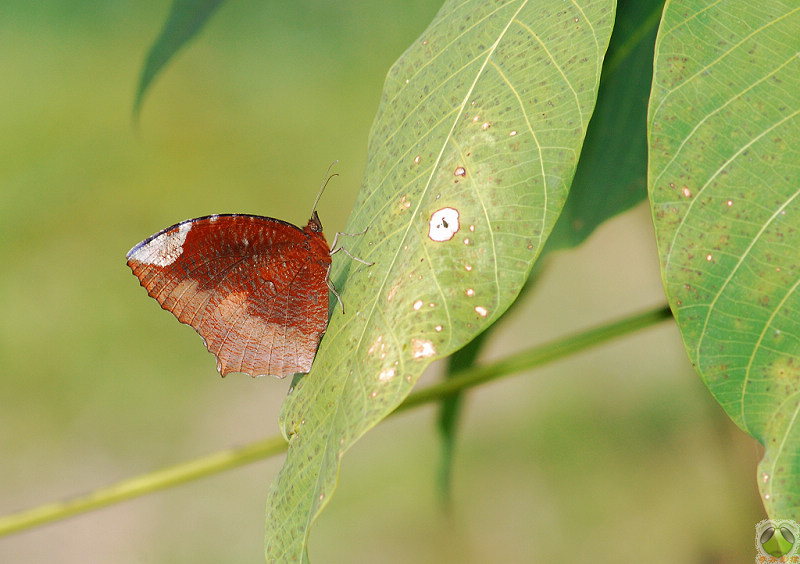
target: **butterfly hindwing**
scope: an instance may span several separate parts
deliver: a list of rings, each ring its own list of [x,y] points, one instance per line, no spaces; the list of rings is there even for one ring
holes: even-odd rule
[[[213,215],[185,221],[162,230],[133,248],[127,255],[128,264],[149,294],[182,322],[192,326],[203,338],[208,350],[216,356],[218,369],[223,376],[231,372],[242,372],[255,376],[268,374],[280,377],[309,371],[318,345],[328,323],[328,290],[326,278],[332,260],[316,212],[304,229],[276,219],[253,215],[235,214]]]

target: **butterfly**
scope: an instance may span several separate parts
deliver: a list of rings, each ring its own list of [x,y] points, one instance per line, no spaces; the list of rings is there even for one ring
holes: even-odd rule
[[[316,208],[327,179],[318,194],[308,225],[302,228],[278,219],[249,214],[217,214],[183,221],[160,231],[136,245],[127,253],[127,263],[149,295],[180,321],[193,327],[202,337],[207,349],[217,357],[217,369],[223,377],[232,372],[242,372],[252,376],[271,375],[279,377],[310,371],[319,343],[327,328],[329,313],[329,289],[339,298],[329,278],[333,254],[341,250],[364,265],[372,264],[352,256],[346,249],[337,246],[338,235],[351,235],[337,233],[332,246],[327,244]]]

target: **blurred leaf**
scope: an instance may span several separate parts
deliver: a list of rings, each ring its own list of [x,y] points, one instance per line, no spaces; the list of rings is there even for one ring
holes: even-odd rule
[[[496,320],[517,297],[563,206],[597,94],[598,80],[613,21],[614,0],[565,3],[559,0],[488,2],[447,2],[429,27],[390,70],[369,142],[367,170],[347,231],[357,232],[369,225],[366,235],[348,241],[351,253],[376,264],[370,268],[337,254],[332,277],[348,309],[345,315],[334,313],[311,373],[302,379],[284,403],[281,424],[290,445],[285,466],[269,490],[266,531],[266,555],[268,562],[304,559],[309,527],[334,492],[342,455],[356,440],[400,405],[428,363],[461,347]]]
[[[439,414],[437,422],[440,439],[440,448],[441,456],[437,482],[441,499],[444,506],[448,507],[450,502],[452,469],[455,446],[457,427],[465,392],[461,392],[445,397],[440,403]],[[489,333],[488,329],[478,335],[464,347],[456,351],[448,357],[445,379],[449,379],[463,371],[473,366]]]
[[[650,184],[652,208],[665,287],[691,361],[719,403],[736,423],[765,446],[766,454],[760,465],[758,481],[769,516],[800,518],[800,425],[796,424],[800,399],[800,271],[797,254],[800,247],[800,73],[800,10],[795,0],[758,3],[736,0],[710,5],[706,2],[684,0],[668,3],[656,45],[653,91],[649,114]]]
[[[452,466],[454,459],[456,435],[464,397],[468,390],[462,390],[445,397],[440,403],[439,416],[437,422],[439,432],[441,457],[437,480],[440,496],[445,507],[449,505],[451,486]],[[499,318],[494,324],[478,335],[464,347],[452,353],[447,359],[447,364],[444,379],[449,380],[476,366],[475,362],[480,354],[487,339],[495,328],[502,324]],[[534,266],[526,283],[517,298],[503,315],[504,318],[517,304],[524,301],[524,297],[534,286],[543,268],[544,261],[540,259]]]
[[[173,0],[171,11],[159,36],[151,47],[146,59],[139,81],[134,104],[134,117],[138,117],[145,93],[157,75],[174,55],[191,39],[199,32],[224,0]]]
[[[597,104],[588,129],[578,165],[567,202],[547,245],[545,252],[579,245],[604,221],[626,210],[647,197],[646,180],[647,147],[646,130],[647,106],[652,78],[653,49],[663,0],[624,0],[618,4],[614,28],[603,68]]]

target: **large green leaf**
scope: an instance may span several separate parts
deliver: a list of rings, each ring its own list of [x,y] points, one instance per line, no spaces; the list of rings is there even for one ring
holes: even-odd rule
[[[646,119],[652,73],[654,43],[664,0],[626,0],[619,3],[616,13],[614,28],[603,67],[596,108],[591,120],[567,202],[544,252],[578,245],[606,220],[647,199],[646,176],[647,158]]]
[[[367,234],[344,242],[353,254],[376,264],[369,267],[337,254],[332,277],[346,306],[346,314],[334,313],[311,373],[301,379],[284,404],[281,427],[289,442],[287,461],[269,492],[266,532],[266,559],[279,562],[304,560],[309,526],[334,493],[342,454],[402,401],[428,363],[461,347],[500,316],[518,295],[563,206],[595,101],[603,58],[613,23],[614,0],[599,0],[567,3],[557,0],[447,2],[425,33],[391,68],[370,137],[367,170],[348,228],[353,233],[369,227]]]
[[[684,0],[667,3],[657,41],[652,98],[649,115],[649,185],[665,289],[690,357],[709,389],[731,418],[766,447],[758,480],[769,515],[800,518],[800,311],[800,197],[800,8],[795,0],[754,2],[741,0],[713,3]]]
[[[650,90],[654,44],[664,0],[626,0],[618,3],[613,31],[603,66],[596,106],[586,134],[578,164],[567,201],[540,257],[540,261],[548,252],[580,244],[604,221],[626,210],[647,197],[646,178],[647,156],[646,128],[647,106]],[[444,499],[448,494],[450,469],[453,459],[461,394],[456,394],[442,401],[438,424],[441,440],[442,460],[439,483]],[[481,351],[481,342],[475,340],[449,357],[446,378],[473,363]],[[498,324],[480,335],[485,338]],[[525,286],[531,286],[535,277],[531,276]]]

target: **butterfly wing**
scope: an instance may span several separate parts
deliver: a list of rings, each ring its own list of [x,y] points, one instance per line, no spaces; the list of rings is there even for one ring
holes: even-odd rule
[[[217,368],[222,376],[232,372],[243,372],[252,376],[269,375],[280,377],[310,371],[317,347],[328,323],[328,290],[326,279],[331,260],[320,222],[315,217],[304,230],[278,219],[242,214],[227,214],[203,217],[176,224],[143,241],[128,253],[128,265],[150,295],[182,322],[191,326],[201,335],[207,347],[217,358]]]

